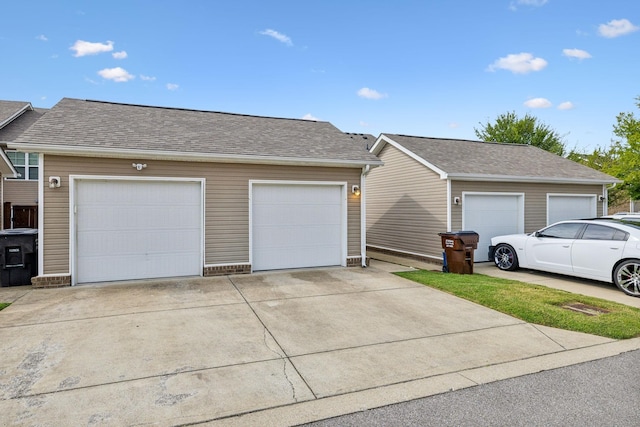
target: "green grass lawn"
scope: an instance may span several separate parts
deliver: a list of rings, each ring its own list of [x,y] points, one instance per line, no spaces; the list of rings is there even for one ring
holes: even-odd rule
[[[0,303],[0,310],[1,310],[9,306],[11,304],[9,303]]]
[[[617,339],[626,339],[640,336],[640,309],[596,298],[584,296],[550,288],[477,274],[469,275],[451,274],[422,270],[416,271],[395,273],[400,276],[474,302],[528,322],[567,330],[581,332]],[[582,310],[582,313],[564,307],[572,306]]]

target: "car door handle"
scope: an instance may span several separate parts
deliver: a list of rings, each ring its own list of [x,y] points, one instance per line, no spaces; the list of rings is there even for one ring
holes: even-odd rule
[[[565,248],[570,248],[570,245],[562,245],[564,249]]]

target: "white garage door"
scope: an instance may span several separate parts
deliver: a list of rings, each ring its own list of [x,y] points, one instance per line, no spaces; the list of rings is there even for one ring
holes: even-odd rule
[[[202,254],[201,247],[202,229],[201,182],[169,181],[79,180],[75,189],[76,223],[76,283],[81,283],[197,275],[202,275]]]
[[[463,229],[477,232],[479,236],[478,246],[474,254],[475,261],[488,261],[488,249],[491,238],[500,235],[520,233],[524,233],[524,196],[520,194],[463,194]]]
[[[565,220],[591,218],[596,216],[596,195],[570,195],[548,194],[548,209],[547,224],[549,225],[559,221]]]
[[[254,271],[279,269],[343,265],[345,259],[346,239],[344,227],[346,219],[345,209],[346,198],[343,194],[343,187],[339,185],[257,184],[252,184],[252,267]]]

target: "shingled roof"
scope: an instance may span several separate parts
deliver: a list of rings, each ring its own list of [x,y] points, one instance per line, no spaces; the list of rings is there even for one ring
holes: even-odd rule
[[[179,160],[203,160],[311,164],[338,166],[350,166],[379,165],[383,162],[364,150],[350,138],[328,122],[265,117],[205,111],[112,103],[64,98],[10,145],[16,149],[50,153],[111,156],[136,155],[141,158],[169,158]]]
[[[390,143],[441,175],[441,177],[464,180],[509,181],[552,182],[608,184],[621,182],[616,178],[536,147],[524,144],[509,144],[464,140],[420,137],[391,134],[381,134],[371,151],[375,154],[379,154],[385,144]]]

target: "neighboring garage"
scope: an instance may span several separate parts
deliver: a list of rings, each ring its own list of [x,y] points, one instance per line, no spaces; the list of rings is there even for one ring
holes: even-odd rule
[[[150,278],[248,273],[259,270],[329,266],[360,266],[366,264],[364,221],[365,175],[383,162],[328,122],[251,116],[235,114],[67,99],[63,99],[9,145],[20,152],[39,153],[39,275],[31,280],[34,286],[43,287]]]
[[[346,247],[346,190],[344,184],[332,183],[252,183],[251,190],[253,254],[252,263],[254,271],[319,266],[338,266],[342,264]]]
[[[203,184],[201,180],[195,181],[100,179],[87,177],[72,179],[70,185],[76,190],[70,202],[75,206],[74,221],[76,247],[71,250],[75,265],[77,283],[95,282],[196,275],[200,275],[202,270]]]
[[[367,249],[370,256],[386,253],[440,263],[442,259],[442,247],[438,233],[462,230],[476,231],[481,237],[474,255],[475,261],[487,261],[490,238],[502,234],[532,232],[559,220],[599,216],[607,213],[607,187],[620,181],[615,178],[530,145],[489,143],[477,141],[417,137],[403,135],[381,134],[370,151],[384,161],[384,167],[372,170],[367,179]]]

